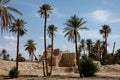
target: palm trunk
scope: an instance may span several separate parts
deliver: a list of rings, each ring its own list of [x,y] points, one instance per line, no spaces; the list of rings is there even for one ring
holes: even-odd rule
[[[29,53],[29,61],[31,61],[31,55]]]
[[[107,49],[107,36],[105,34],[105,56],[106,56],[108,52]]]
[[[34,57],[37,59],[36,55],[33,53]]]
[[[75,36],[75,46],[76,54],[76,58],[78,69],[80,78],[82,76],[80,70],[80,58],[79,60],[80,54],[78,53],[77,44],[77,37],[76,32],[74,32]]]
[[[33,53],[31,53],[31,61],[33,61]]]
[[[18,30],[17,39],[17,48],[16,61],[16,67],[18,71],[18,64],[19,66],[18,61],[19,49],[19,32]]]
[[[90,54],[90,45],[89,43],[88,48],[89,57],[91,57]]]
[[[85,47],[84,50],[83,49],[84,52],[84,56],[85,54]]]
[[[43,69],[43,74],[44,78],[46,75],[45,74],[45,70],[44,61],[42,61]]]
[[[52,71],[53,59],[53,43],[54,37],[53,39],[53,34],[52,32],[52,36],[51,43],[52,44],[51,51],[51,66],[50,73],[52,76]]]
[[[46,73],[48,76],[48,67],[47,62],[47,58],[46,45],[46,26],[47,22],[46,24],[47,20],[47,13],[45,11],[45,18],[44,31],[44,45],[45,57],[46,69]]]
[[[114,42],[112,54],[114,54],[115,46],[116,43]]]

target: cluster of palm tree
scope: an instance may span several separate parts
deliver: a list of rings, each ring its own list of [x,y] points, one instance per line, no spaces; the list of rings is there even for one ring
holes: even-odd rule
[[[80,34],[80,30],[88,30],[88,28],[83,26],[83,25],[87,22],[82,19],[84,18],[79,18],[78,16],[74,15],[73,14],[65,23],[66,27],[64,28],[63,32],[65,35],[63,36],[68,38],[68,41],[70,41],[74,43],[76,56],[76,64],[78,67],[78,69],[80,69],[80,56],[83,51],[84,54],[88,53],[90,57],[92,57],[94,53],[94,56],[97,60],[99,56],[100,58],[101,56],[100,54],[101,52],[104,57],[108,52],[107,49],[108,42],[107,44],[107,39],[109,35],[111,32],[111,30],[108,25],[103,25],[101,30],[98,32],[103,35],[104,41],[102,42],[99,40],[98,40],[93,44],[92,40],[91,39],[87,39],[86,42],[83,38],[80,43],[81,36]],[[54,50],[53,52],[54,46],[54,40],[55,32],[57,31],[57,27],[56,26],[52,24],[47,27],[47,21],[49,17],[52,12],[53,8],[48,4],[44,4],[39,8],[38,13],[44,20],[44,50],[45,60],[44,59],[43,62],[43,72],[44,76],[48,76],[52,74],[52,66],[53,58]],[[5,30],[9,29],[9,31],[14,33],[17,34],[17,44],[16,61],[16,66],[18,71],[18,65],[19,47],[20,37],[26,34],[27,30],[25,28],[26,21],[25,23],[24,20],[20,19],[16,19],[12,14],[10,14],[9,10],[13,11],[21,15],[23,14],[15,8],[6,6],[6,4],[11,0],[0,0],[0,9],[1,29],[2,31]],[[25,50],[28,51],[30,58],[31,61],[33,61],[33,57],[34,55],[36,59],[37,58],[34,53],[34,52],[36,49],[34,41],[35,40],[29,39],[25,45]],[[51,65],[50,72],[49,72],[48,67],[47,52],[46,41],[46,32],[48,32],[48,35],[51,39]],[[81,76],[80,70],[77,71],[79,71],[79,75]],[[80,42],[79,48],[78,46],[78,42]],[[45,65],[44,62],[44,60],[45,61]]]
[[[86,42],[83,38],[80,43],[79,48],[80,53],[82,53],[86,54],[91,58],[95,60],[100,60],[98,61],[102,60],[104,64],[104,61],[108,53],[108,52],[107,48],[108,44],[107,40],[109,35],[111,32],[111,27],[110,29],[109,25],[103,25],[101,30],[99,30],[99,33],[103,35],[104,40],[102,41],[98,40],[95,42],[94,43],[91,39],[87,39]],[[113,54],[114,52],[114,47],[113,49]],[[115,45],[114,46],[115,48]]]
[[[94,42],[90,39],[84,40],[83,38],[81,41],[79,47],[79,51],[83,53],[84,55],[87,54],[87,55],[95,60],[101,60],[102,57],[104,60],[105,57],[108,53],[107,48],[108,44],[107,40],[109,35],[111,32],[111,27],[110,29],[109,25],[103,25],[101,30],[99,30],[99,33],[103,35],[104,40],[103,41],[97,40],[95,41],[97,42]]]
[[[0,53],[0,59],[5,60],[9,60],[10,59],[10,55],[8,54],[6,49],[3,49]]]
[[[1,21],[0,19],[1,23],[1,32],[3,32],[3,30],[8,30],[9,28],[11,33],[12,32],[16,34],[17,34],[17,48],[16,63],[16,67],[18,71],[18,61],[19,47],[19,40],[20,36],[23,36],[26,32],[27,31],[24,27],[25,22],[21,19],[20,21],[20,19],[16,19],[10,12],[11,11],[19,14],[22,15],[22,13],[18,10],[10,6],[6,6],[7,3],[11,1],[12,0],[0,0],[0,17]]]
[[[52,61],[53,57],[53,52],[54,54],[53,50],[54,52],[53,48],[54,42],[53,44],[55,33],[53,32],[57,31],[57,27],[56,26],[52,24],[48,26],[48,28],[46,28],[47,26],[47,20],[49,17],[50,13],[52,13],[52,9],[53,10],[51,6],[48,4],[43,4],[40,8],[38,12],[39,15],[44,18],[44,47],[45,61],[45,65],[42,66],[45,66],[46,64],[46,69],[45,67],[46,71],[44,70],[43,69],[44,76],[47,76],[52,74],[52,65],[53,59]],[[48,63],[47,60],[48,62],[47,57],[47,53],[46,48],[47,50],[46,43],[46,29],[48,33],[48,35],[51,39],[51,65],[50,72],[48,72]],[[44,60],[43,63],[44,65]]]

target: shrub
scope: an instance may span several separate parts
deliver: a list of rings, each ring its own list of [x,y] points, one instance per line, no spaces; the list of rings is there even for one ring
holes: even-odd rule
[[[80,60],[80,69],[79,69],[82,75],[83,73],[84,77],[89,77],[94,75],[94,73],[98,71],[97,65],[93,63],[92,59],[85,57],[84,58]]]
[[[25,62],[27,60],[23,57],[19,57],[18,60],[20,62]]]
[[[19,72],[16,67],[14,67],[10,70],[9,75],[9,77],[12,78],[17,78],[19,73]]]
[[[114,56],[111,52],[111,54],[108,54],[104,57],[103,58],[101,62],[102,65],[108,65],[115,64],[116,63],[115,54]]]

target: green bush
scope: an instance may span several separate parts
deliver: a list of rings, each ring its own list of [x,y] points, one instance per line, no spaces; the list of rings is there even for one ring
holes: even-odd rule
[[[19,54],[18,56],[18,60],[19,62],[23,62],[27,60],[21,55],[23,54]]]
[[[19,74],[19,72],[16,67],[14,67],[10,70],[9,75],[9,77],[12,78],[17,78]]]
[[[119,64],[120,64],[120,59],[118,58],[116,58],[116,63]]]
[[[23,57],[19,57],[18,60],[20,62],[25,62],[27,60]]]
[[[81,59],[80,62],[80,69],[79,69],[81,73],[84,77],[89,77],[94,75],[94,73],[98,71],[97,65],[93,63],[92,59],[85,57]]]

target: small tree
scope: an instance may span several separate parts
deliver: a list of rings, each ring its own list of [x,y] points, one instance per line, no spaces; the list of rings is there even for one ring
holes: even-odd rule
[[[92,59],[91,59],[84,55],[80,61],[80,65],[81,64],[79,71],[80,69],[81,74],[85,75],[83,76],[85,77],[89,77],[94,75],[96,71],[97,73],[98,70],[97,65],[93,63]]]
[[[14,67],[10,70],[9,74],[9,77],[12,78],[17,78],[19,73],[18,69],[15,67]]]

